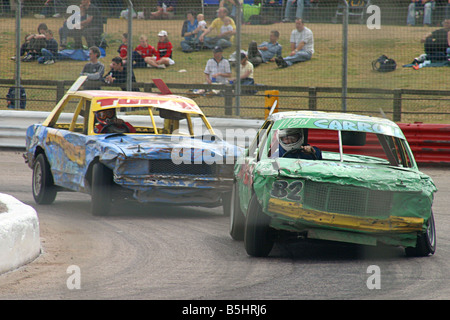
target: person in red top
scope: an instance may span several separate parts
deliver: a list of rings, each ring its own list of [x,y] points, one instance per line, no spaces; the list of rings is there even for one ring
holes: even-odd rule
[[[123,33],[122,39],[122,43],[119,47],[117,51],[118,51],[119,55],[122,59],[123,63],[126,63],[128,52],[127,46],[128,42],[128,35],[127,33]]]
[[[148,40],[146,36],[145,35],[141,35],[139,39],[140,43],[134,50],[133,53],[133,66],[136,68],[142,67],[146,67],[146,65],[145,58],[150,57],[157,56],[157,52],[154,47],[148,44]]]
[[[164,68],[175,63],[172,57],[173,46],[172,45],[168,38],[168,35],[166,31],[163,30],[158,33],[159,41],[158,41],[156,57],[148,57],[144,59],[148,67]]]
[[[117,118],[115,109],[105,109],[96,112],[95,116],[96,120],[96,124],[94,130],[95,133],[135,133],[136,131],[134,127],[129,123],[121,119]]]

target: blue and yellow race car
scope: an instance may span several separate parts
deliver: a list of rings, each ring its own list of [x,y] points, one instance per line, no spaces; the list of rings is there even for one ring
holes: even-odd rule
[[[192,99],[170,94],[164,94],[120,91],[78,90],[86,77],[80,77],[42,124],[31,125],[27,130],[25,160],[33,171],[32,190],[35,201],[39,204],[51,204],[59,191],[76,191],[90,194],[92,198],[91,212],[95,215],[107,215],[110,211],[112,202],[118,199],[133,199],[138,201],[165,204],[213,207],[224,205],[224,213],[228,215],[233,177],[233,166],[242,149],[218,138],[202,111]]]

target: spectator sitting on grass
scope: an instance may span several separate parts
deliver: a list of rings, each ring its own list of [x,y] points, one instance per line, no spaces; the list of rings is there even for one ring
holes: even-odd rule
[[[165,30],[161,30],[158,34],[159,40],[157,45],[156,56],[147,57],[143,60],[148,64],[147,67],[166,68],[167,66],[175,64],[175,62],[172,58],[172,53],[173,47],[170,41],[169,41],[167,32]]]
[[[53,36],[53,32],[51,30],[47,30],[45,33],[46,41],[46,48],[42,48],[41,51],[41,57],[38,58],[38,63],[47,65],[55,63],[56,58],[58,53],[58,44],[56,40],[55,40]]]
[[[268,42],[266,41],[262,43],[258,46],[256,42],[252,41],[249,45],[248,52],[248,58],[251,63],[256,67],[262,63],[274,62],[276,57],[282,57],[282,46],[278,42],[279,37],[280,33],[276,30],[272,30],[270,33]]]
[[[283,68],[291,66],[295,63],[306,61],[310,60],[314,52],[314,41],[313,34],[311,30],[305,26],[302,19],[296,19],[296,28],[292,32],[290,38],[291,49],[291,53],[286,58],[278,57],[274,60],[276,61],[278,67]]]
[[[233,30],[231,33],[221,34],[221,29],[224,24],[224,20],[228,15],[228,10],[224,7],[218,8],[218,18],[214,19],[210,26],[201,34],[199,38],[199,42],[203,42],[203,46],[212,49],[216,46],[220,46],[222,48],[227,48],[232,46],[233,39],[236,32],[236,27],[235,23],[232,18],[230,22]],[[217,36],[215,37],[206,37],[209,33],[215,29]]]
[[[128,33],[123,33],[122,38],[122,43],[119,47],[117,51],[122,59],[123,63],[126,63],[128,52]]]
[[[148,44],[148,40],[146,36],[145,35],[141,35],[139,39],[140,43],[134,50],[132,56],[133,63],[133,67],[140,68],[146,67],[146,65],[145,58],[154,56],[156,53],[156,51],[154,47]]]

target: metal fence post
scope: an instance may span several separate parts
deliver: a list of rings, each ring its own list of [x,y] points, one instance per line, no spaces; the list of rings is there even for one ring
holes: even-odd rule
[[[345,112],[347,111],[347,88],[348,66],[347,60],[348,52],[348,16],[349,6],[347,1],[343,0],[344,5],[343,20],[343,30],[342,28],[343,36],[343,45],[342,68],[342,111]]]
[[[309,101],[309,110],[316,110],[317,108],[317,88],[315,87],[311,87],[308,89]]]
[[[398,122],[401,121],[402,105],[402,89],[396,89],[394,90],[393,101],[393,120],[394,122]]]

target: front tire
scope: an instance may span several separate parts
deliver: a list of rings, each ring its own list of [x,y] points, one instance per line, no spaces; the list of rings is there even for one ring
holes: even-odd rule
[[[407,256],[414,257],[422,257],[434,254],[436,249],[436,232],[435,227],[434,216],[431,211],[431,215],[427,222],[427,227],[425,232],[418,234],[417,238],[416,247],[409,247],[405,248],[405,252]]]
[[[240,204],[238,188],[238,184],[235,180],[233,187],[231,195],[230,214],[230,235],[234,240],[239,241],[244,240],[245,228],[245,217],[240,207]]]
[[[42,153],[36,157],[33,168],[32,183],[32,191],[34,200],[38,204],[51,204],[55,200],[57,193],[50,167],[50,166],[44,154]]]
[[[269,226],[270,221],[270,217],[263,212],[256,195],[254,193],[250,201],[246,219],[244,241],[246,250],[249,255],[257,257],[264,257],[268,256],[273,247],[274,243],[273,234],[272,230]]]
[[[92,174],[91,199],[91,211],[93,215],[98,216],[104,216],[109,214],[111,207],[111,193],[113,181],[113,178],[111,170],[107,168],[107,167],[100,163],[96,163],[93,165]]]

